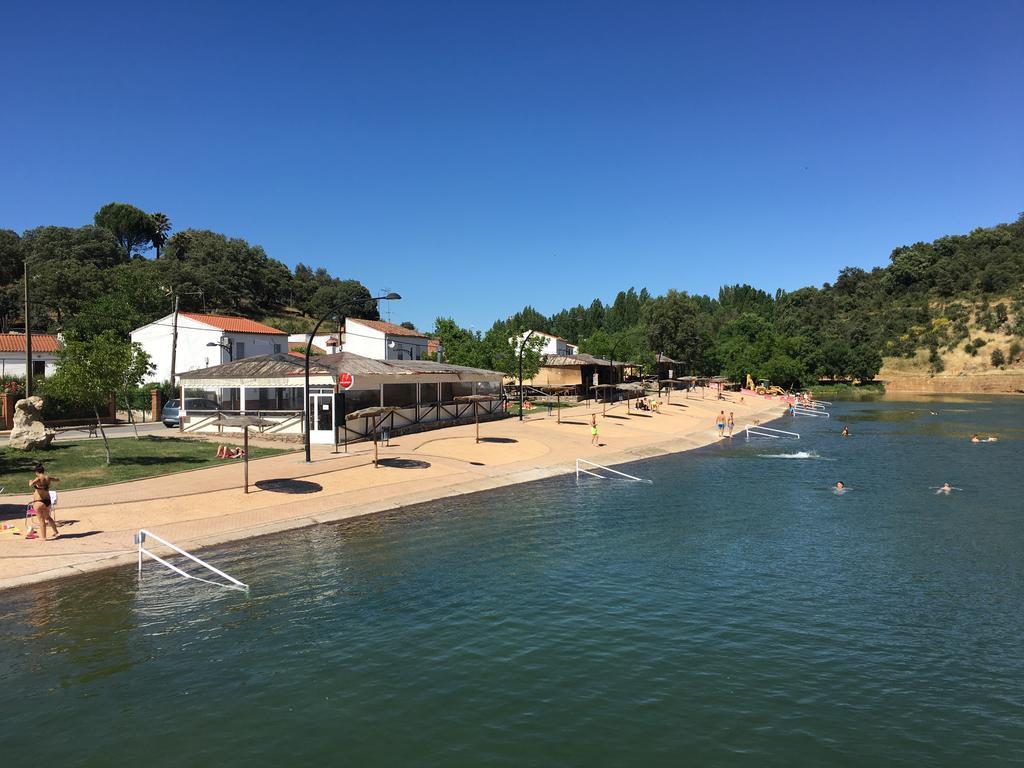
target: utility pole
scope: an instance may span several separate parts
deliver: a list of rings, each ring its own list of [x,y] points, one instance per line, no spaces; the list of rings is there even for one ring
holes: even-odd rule
[[[27,258],[24,263],[24,304],[25,326],[25,365],[26,369],[25,378],[25,398],[31,397],[33,387],[32,364],[32,355],[29,294],[28,267]]]
[[[175,380],[176,364],[176,353],[178,334],[178,319],[179,297],[176,291],[174,297],[174,306],[172,326],[172,344],[170,370],[170,380],[173,386]]]

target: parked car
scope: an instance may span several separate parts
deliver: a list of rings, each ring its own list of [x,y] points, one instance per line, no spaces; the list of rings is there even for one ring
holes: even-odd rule
[[[174,428],[179,426],[180,400],[174,399],[166,402],[162,410],[161,418],[164,425],[169,428]],[[220,410],[220,406],[216,401],[200,398],[186,398],[185,403],[185,407],[186,413],[195,412],[216,412]]]

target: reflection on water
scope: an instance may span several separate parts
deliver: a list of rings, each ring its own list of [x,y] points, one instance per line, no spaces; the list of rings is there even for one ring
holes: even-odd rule
[[[737,438],[693,453],[650,460],[623,468],[653,484],[558,478],[208,551],[210,561],[253,586],[249,595],[184,581],[162,568],[122,569],[0,595],[0,699],[5,725],[4,763],[286,765],[350,763],[356,765],[973,765],[1024,761],[1024,654],[1024,571],[1021,505],[1004,486],[1024,465],[1021,412],[1015,401],[990,400],[950,412],[897,402],[835,404],[831,420],[790,416],[775,426],[801,432],[801,441]],[[977,447],[964,438],[974,431],[999,434],[1001,442]],[[935,488],[947,481],[963,491],[936,495]],[[831,491],[838,479],[854,490],[839,497]],[[845,440],[838,432],[847,421],[857,426]]]

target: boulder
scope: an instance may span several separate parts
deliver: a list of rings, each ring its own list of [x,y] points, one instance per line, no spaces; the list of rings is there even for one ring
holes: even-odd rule
[[[41,417],[41,410],[44,402],[38,395],[17,401],[9,441],[10,447],[21,450],[35,450],[48,448],[56,433],[53,429],[46,429]]]

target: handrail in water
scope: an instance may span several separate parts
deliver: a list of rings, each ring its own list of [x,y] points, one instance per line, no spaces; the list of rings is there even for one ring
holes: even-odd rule
[[[776,439],[783,437],[787,437],[795,439],[801,439],[798,433],[782,430],[756,425],[749,424],[745,426],[744,431],[748,440],[751,435]]]
[[[161,537],[141,528],[135,537],[135,542],[138,546],[138,567],[141,574],[144,554],[184,577],[220,587],[248,591],[249,587],[233,577],[214,567]],[[145,548],[145,540],[150,537],[154,539],[230,582],[227,584],[206,579],[190,574]]]
[[[805,406],[793,405],[793,411],[794,415],[800,415],[830,418],[830,413],[822,409],[815,409],[804,407]]]
[[[640,478],[585,459],[577,458],[576,463],[576,479],[579,480],[580,473],[587,474],[602,479],[610,479],[599,474],[580,467],[581,463],[607,471],[634,481],[651,483],[651,481]]]

